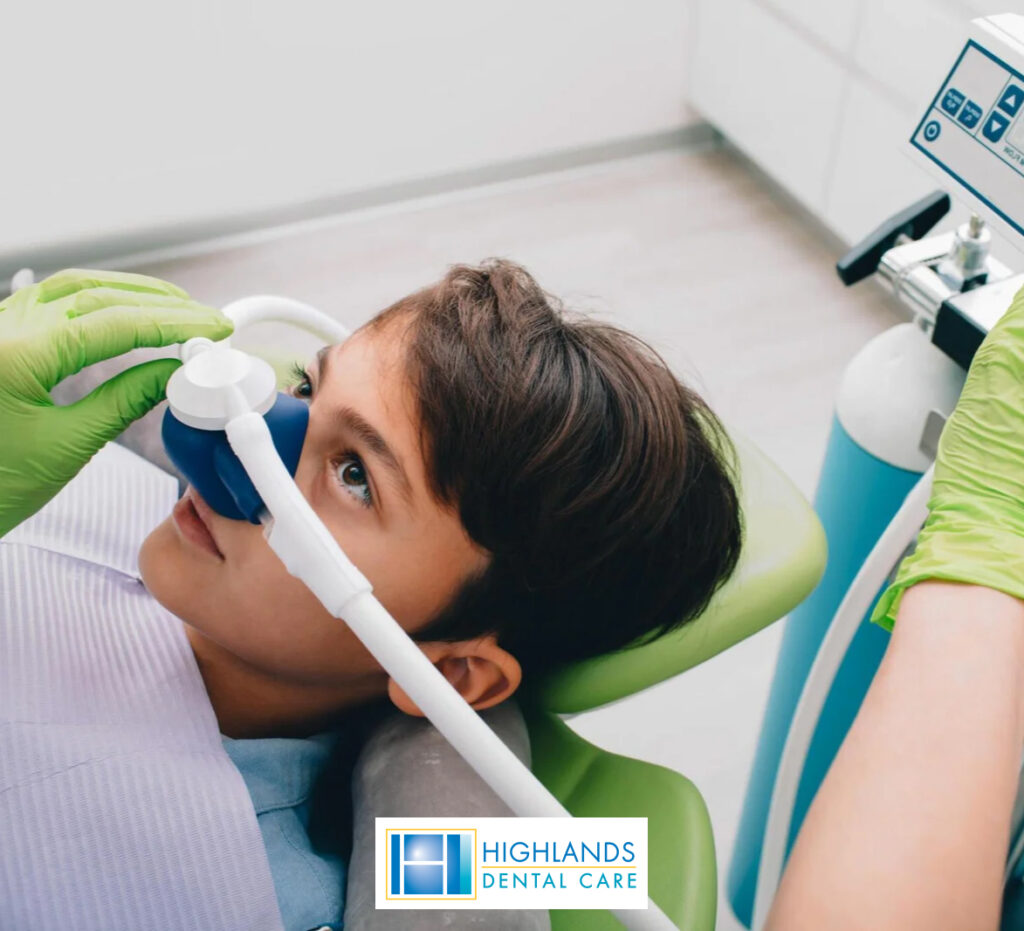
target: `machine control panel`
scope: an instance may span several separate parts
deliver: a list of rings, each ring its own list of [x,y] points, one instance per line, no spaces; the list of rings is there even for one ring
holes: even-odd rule
[[[1015,239],[1024,236],[1024,18],[1012,13],[976,20],[971,36],[919,122],[911,139],[911,146],[946,188],[958,188],[954,192]]]

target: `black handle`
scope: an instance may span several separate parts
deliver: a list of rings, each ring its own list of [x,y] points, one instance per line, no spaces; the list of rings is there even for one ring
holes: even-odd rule
[[[903,234],[916,241],[927,233],[949,212],[951,205],[949,194],[938,189],[890,217],[860,242],[854,246],[837,262],[836,271],[845,285],[850,286],[874,274],[885,252],[894,246],[898,238]]]

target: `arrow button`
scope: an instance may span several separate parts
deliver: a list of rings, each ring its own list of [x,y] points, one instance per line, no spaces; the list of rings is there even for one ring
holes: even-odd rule
[[[1004,92],[997,106],[1002,111],[1012,117],[1016,115],[1024,101],[1024,89],[1018,86],[1011,84]]]
[[[983,134],[986,139],[993,143],[998,143],[1010,122],[1010,119],[999,112],[993,111],[989,116],[983,127]]]

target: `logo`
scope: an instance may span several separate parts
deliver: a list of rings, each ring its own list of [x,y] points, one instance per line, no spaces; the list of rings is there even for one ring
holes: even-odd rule
[[[645,909],[648,904],[648,827],[646,818],[523,817],[376,818],[375,843],[375,904],[377,909]]]
[[[474,863],[475,859],[476,830],[450,831],[423,829],[412,831],[386,829],[388,899],[460,898],[476,898]]]

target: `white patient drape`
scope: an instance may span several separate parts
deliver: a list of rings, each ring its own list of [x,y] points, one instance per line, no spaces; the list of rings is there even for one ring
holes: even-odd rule
[[[250,798],[240,775],[223,749],[217,723],[180,621],[149,596],[138,577],[136,554],[144,535],[168,514],[177,496],[174,479],[119,446],[108,446],[42,511],[0,540],[0,929],[67,928],[83,931],[124,929],[281,931],[281,924],[267,858]]]

